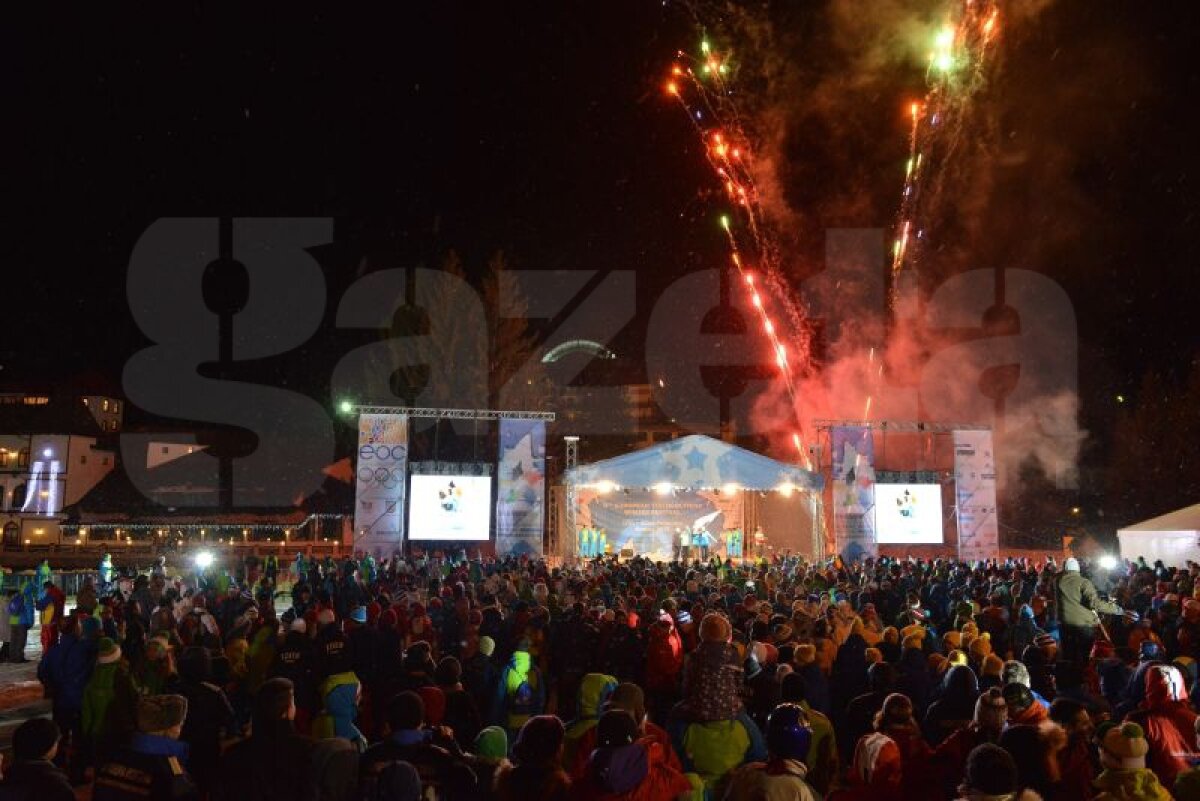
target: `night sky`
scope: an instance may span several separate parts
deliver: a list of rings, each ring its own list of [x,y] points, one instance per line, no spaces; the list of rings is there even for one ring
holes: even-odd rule
[[[402,4],[380,11],[151,8],[119,17],[88,7],[67,18],[26,19],[8,28],[3,50],[8,138],[6,324],[0,352],[5,377],[98,369],[117,378],[128,355],[145,344],[127,312],[124,282],[131,247],[148,224],[162,216],[334,216],[336,241],[316,253],[336,294],[364,268],[435,265],[453,248],[473,274],[499,249],[520,268],[635,269],[643,314],[667,282],[724,259],[711,178],[685,119],[662,95],[662,79],[677,48],[693,49],[700,35],[689,12],[673,2],[607,2],[451,3]],[[1082,423],[1094,436],[1083,458],[1102,461],[1118,392],[1133,398],[1146,370],[1161,370],[1182,381],[1200,352],[1195,321],[1200,176],[1196,10],[1193,4],[1058,1],[1011,30],[999,79],[982,101],[996,120],[1001,155],[1016,147],[1024,157],[997,170],[989,203],[969,207],[987,221],[974,255],[985,267],[1001,261],[1046,273],[1062,284],[1074,303],[1080,329]],[[841,94],[828,94],[840,76],[861,68],[834,1],[743,6],[775,28],[791,77],[814,91],[780,112],[791,126],[779,175],[786,197],[807,225],[794,235],[793,277],[812,274],[826,227],[892,227],[906,152],[903,106],[922,89],[922,68],[902,60],[885,64]],[[320,334],[297,356],[275,360],[269,372],[328,400],[324,369],[346,345],[335,336]],[[929,17],[946,3],[883,1],[862,6],[862,31],[908,12]],[[635,351],[641,334],[636,321],[617,343]],[[718,30],[722,15],[700,6]]]

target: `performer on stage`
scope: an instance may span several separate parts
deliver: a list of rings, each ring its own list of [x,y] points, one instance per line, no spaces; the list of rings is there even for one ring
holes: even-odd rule
[[[595,533],[596,556],[608,556],[608,546],[606,529],[598,529]]]
[[[766,546],[766,537],[760,526],[756,528],[753,536],[754,538],[755,556],[760,559],[764,557]]]
[[[742,560],[742,532],[740,528],[735,528],[729,531],[729,543],[727,547],[727,558],[734,560]]]
[[[691,538],[690,529],[684,528],[679,530],[679,560],[686,563],[690,554]]]
[[[707,529],[701,528],[695,532],[693,539],[699,550],[701,560],[707,562],[709,555],[709,550],[711,542],[711,536]]]

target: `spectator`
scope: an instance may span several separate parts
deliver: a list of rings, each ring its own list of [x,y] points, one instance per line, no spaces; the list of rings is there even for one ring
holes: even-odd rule
[[[522,727],[513,746],[512,766],[499,769],[496,781],[496,796],[499,801],[570,801],[571,781],[560,766],[565,730],[561,722],[553,716],[540,715],[529,718]]]
[[[66,774],[54,764],[60,743],[60,730],[54,722],[45,718],[32,718],[19,725],[12,736],[13,763],[9,765],[0,785],[0,801],[75,801],[75,792]]]
[[[232,746],[220,759],[220,770],[215,778],[214,801],[245,799],[249,801],[317,801],[320,776],[313,763],[313,742],[296,733],[293,723],[296,715],[294,687],[288,679],[274,678],[264,683],[256,696],[250,737]]]
[[[1171,796],[1160,783],[1155,773],[1146,767],[1146,759],[1150,746],[1141,727],[1135,723],[1125,723],[1108,728],[1100,743],[1100,758],[1102,771],[1094,782],[1098,792],[1095,797],[1097,801],[1169,801]]]
[[[807,782],[808,768],[806,761],[811,747],[812,731],[807,725],[807,716],[803,708],[794,704],[784,703],[777,707],[767,719],[767,737],[768,761],[747,764],[733,772],[725,801],[755,801],[759,799],[791,799],[795,801],[816,801],[820,796]]]
[[[360,761],[359,774],[363,792],[369,796],[388,765],[397,761],[408,762],[416,768],[424,787],[431,788],[443,801],[465,801],[472,798],[477,789],[477,778],[449,731],[443,727],[431,729],[424,728],[425,708],[420,696],[410,690],[399,694],[389,702],[387,714],[388,734],[382,741],[373,745],[364,752]]]
[[[627,799],[631,801],[671,801],[692,789],[691,784],[678,769],[669,764],[663,745],[652,738],[641,738],[638,723],[631,714],[623,710],[610,710],[605,712],[596,726],[597,748],[592,752],[582,782],[572,787],[571,796],[586,799]]]
[[[131,801],[148,797],[157,801],[192,801],[200,798],[199,792],[186,770],[188,747],[178,739],[187,713],[187,700],[177,695],[159,695],[140,699],[137,703],[137,730],[128,746],[119,747],[105,761],[97,772],[93,797],[94,801]]]

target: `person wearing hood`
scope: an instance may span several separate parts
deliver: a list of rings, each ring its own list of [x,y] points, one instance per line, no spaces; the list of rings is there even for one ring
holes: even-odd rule
[[[359,767],[361,795],[372,798],[372,789],[379,781],[387,766],[399,760],[410,763],[416,768],[424,786],[440,788],[439,798],[449,801],[469,801],[477,796],[478,784],[477,777],[449,730],[444,727],[425,728],[426,710],[421,697],[413,691],[403,691],[389,701],[387,712],[388,734],[382,741],[373,745],[362,754]]]
[[[358,713],[358,705],[361,699],[362,688],[357,676],[351,671],[328,675],[318,687],[318,694],[322,704],[322,711],[314,718],[312,726],[313,735],[317,738],[342,737],[355,744],[361,752],[366,746],[366,739],[355,723]]]
[[[663,612],[650,626],[647,633],[645,678],[647,690],[655,697],[661,699],[656,709],[666,709],[678,696],[678,683],[684,660],[682,641],[671,615]]]
[[[932,766],[945,788],[946,798],[954,793],[972,751],[980,745],[997,743],[1007,723],[1007,705],[999,688],[992,688],[980,695],[975,703],[973,716],[969,725],[952,733],[937,746],[931,761]]]
[[[905,798],[916,799],[926,797],[928,787],[928,767],[932,751],[921,735],[920,729],[914,716],[915,709],[911,700],[901,693],[892,693],[885,701],[875,720],[875,731],[883,734],[895,742],[900,752],[902,775],[902,787]]]
[[[641,738],[637,721],[627,711],[614,709],[605,712],[596,725],[596,747],[591,754],[582,781],[572,785],[572,796],[593,801],[670,801],[692,790],[692,785],[679,770],[670,765],[663,745],[652,738]]]
[[[546,698],[546,688],[541,672],[533,662],[526,643],[521,640],[495,685],[489,721],[505,727],[510,737],[515,738],[525,723],[533,717],[541,714],[545,708]]]
[[[117,748],[97,771],[92,797],[96,801],[131,801],[149,798],[155,801],[198,801],[201,794],[186,770],[189,748],[179,738],[187,711],[187,699],[177,695],[159,695],[141,698],[136,704],[137,730],[127,746]]]
[[[849,631],[839,648],[832,668],[831,681],[833,692],[833,707],[837,712],[835,717],[840,718],[839,723],[844,721],[843,712],[851,700],[867,690],[867,666],[865,652],[867,644],[863,636],[864,627],[861,618],[856,616],[852,620]]]
[[[563,753],[563,767],[569,771],[575,762],[577,753],[584,735],[596,726],[611,695],[617,686],[616,677],[599,673],[589,673],[584,675],[579,685],[577,704],[577,716],[566,725]]]
[[[634,683],[620,683],[612,692],[601,712],[616,709],[628,712],[639,725],[638,739],[651,738],[662,745],[669,765],[682,773],[682,765],[673,747],[671,738],[667,731],[650,721],[646,712],[644,692]],[[596,728],[593,726],[584,732],[577,743],[574,760],[566,766],[568,773],[573,781],[581,780],[586,770],[591,753],[596,748]]]
[[[491,636],[480,636],[476,651],[473,655],[467,656],[462,665],[462,681],[464,688],[472,697],[482,719],[487,717],[491,712],[491,706],[498,677],[497,667],[492,658],[495,650],[495,643]]]
[[[1008,630],[1008,641],[1010,653],[1017,655],[1023,653],[1025,648],[1034,644],[1037,638],[1045,632],[1037,625],[1032,607],[1028,604],[1022,604],[1018,612],[1017,619]]]
[[[812,731],[807,724],[807,715],[799,705],[785,703],[779,705],[768,717],[766,734],[768,754],[767,761],[751,763],[739,768],[732,774],[725,797],[726,801],[758,801],[762,799],[786,799],[790,801],[816,801],[821,797],[807,781],[809,769],[806,760],[812,742]]]
[[[1198,714],[1191,709],[1184,680],[1178,669],[1169,665],[1156,665],[1146,672],[1146,686],[1145,699],[1138,710],[1129,714],[1125,720],[1140,725],[1149,743],[1149,750],[1146,761],[1164,787],[1173,787],[1177,775],[1189,767],[1187,757],[1192,751],[1195,740],[1195,725]]]
[[[561,768],[561,756],[565,731],[561,721],[549,714],[530,717],[522,727],[512,748],[512,763],[500,767],[496,777],[496,798],[500,801],[568,801],[571,797],[571,780]]]
[[[845,709],[845,723],[838,727],[838,748],[843,761],[848,761],[859,738],[872,730],[874,718],[881,708],[886,698],[893,690],[896,680],[895,666],[885,662],[880,662],[870,666],[867,671],[867,691],[852,699]]]
[[[120,647],[109,638],[101,638],[97,645],[96,664],[85,688],[81,713],[83,736],[93,757],[101,757],[111,748],[123,744],[136,728],[134,713],[137,705],[137,692],[126,666],[123,661]]]
[[[1140,707],[1144,700],[1147,686],[1146,677],[1149,671],[1155,667],[1166,663],[1165,654],[1157,644],[1152,642],[1144,642],[1138,655],[1139,659],[1138,664],[1129,677],[1124,689],[1121,699],[1114,711],[1119,716],[1124,716]]]
[[[933,692],[933,680],[930,675],[927,657],[920,647],[910,643],[904,648],[897,671],[896,691],[909,698],[916,713],[923,715]]]
[[[1111,726],[1100,740],[1100,759],[1102,771],[1093,783],[1097,790],[1095,801],[1170,801],[1171,796],[1161,784],[1155,772],[1146,767],[1146,756],[1150,748],[1143,730],[1135,723],[1127,723]]]
[[[250,736],[230,748],[221,756],[212,796],[215,801],[276,801],[316,801],[318,784],[312,761],[313,742],[295,732],[293,723],[297,710],[293,685],[288,679],[276,677],[264,682],[255,698]]]
[[[503,728],[496,726],[490,726],[481,730],[476,737],[467,757],[469,763],[478,778],[479,797],[485,801],[492,801],[495,797],[495,779],[500,770],[512,768],[508,758],[508,739]]]
[[[939,699],[930,705],[924,717],[923,730],[925,738],[931,746],[935,747],[956,731],[969,725],[973,719],[976,701],[979,696],[978,683],[974,672],[968,666],[954,666],[947,671]]]
[[[180,694],[188,701],[188,713],[179,738],[190,747],[189,769],[202,793],[208,794],[217,778],[217,766],[220,758],[222,736],[233,737],[240,733],[229,700],[221,689],[212,683],[211,656],[207,650],[197,645],[186,648],[180,658]]]
[[[0,799],[7,801],[32,801],[76,801],[75,792],[67,776],[54,762],[60,746],[60,730],[54,722],[45,718],[31,718],[22,723],[14,732],[12,738],[13,761],[0,782]]]

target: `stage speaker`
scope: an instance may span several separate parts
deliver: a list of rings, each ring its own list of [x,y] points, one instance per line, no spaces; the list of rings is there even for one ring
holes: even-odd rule
[[[630,559],[634,557],[634,549],[630,548],[625,548],[627,549],[622,549],[619,553],[620,558],[625,559]]]

